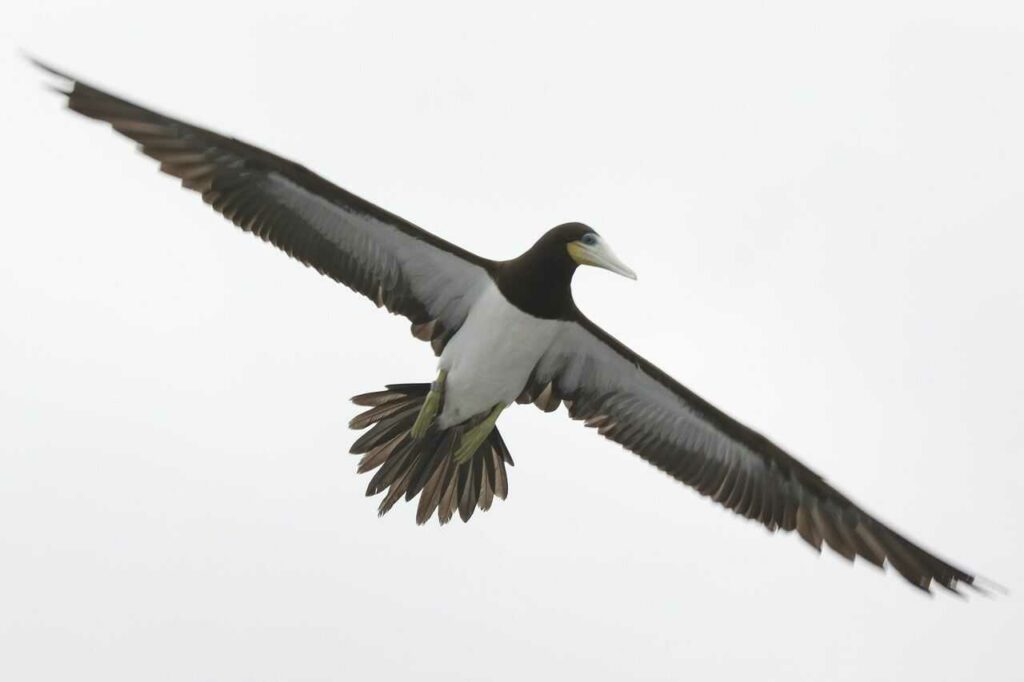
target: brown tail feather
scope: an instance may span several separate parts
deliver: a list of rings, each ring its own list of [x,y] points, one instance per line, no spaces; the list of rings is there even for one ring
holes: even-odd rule
[[[377,470],[367,487],[367,496],[387,492],[378,509],[381,516],[404,496],[407,502],[420,495],[416,518],[417,524],[423,524],[436,512],[441,524],[447,523],[457,511],[464,522],[470,519],[476,508],[487,511],[496,497],[504,500],[508,491],[506,466],[514,463],[498,430],[494,429],[488,439],[468,461],[459,466],[454,462],[453,455],[465,424],[441,431],[432,426],[420,440],[411,440],[410,432],[430,388],[430,383],[388,385],[386,390],[362,394],[351,399],[355,404],[369,408],[351,420],[350,426],[355,429],[371,428],[357,439],[351,449],[351,453],[363,455],[358,467],[359,474]]]

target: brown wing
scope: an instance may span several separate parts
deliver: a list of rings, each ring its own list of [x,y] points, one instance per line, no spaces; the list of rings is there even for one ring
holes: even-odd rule
[[[880,567],[890,564],[914,586],[928,592],[933,581],[955,592],[961,583],[977,588],[975,576],[939,558],[873,517],[803,464],[762,435],[727,416],[580,315],[578,322],[567,322],[562,334],[539,364],[520,402],[532,402],[549,412],[565,401],[570,416],[637,454],[660,469],[735,512],[761,523],[770,530],[795,531],[819,552],[823,541],[848,560],[860,557]]]
[[[70,84],[70,90],[57,89],[66,96],[69,108],[85,116],[109,123],[116,131],[138,142],[142,152],[158,160],[162,171],[180,179],[183,186],[202,195],[203,200],[242,229],[264,239],[296,259],[373,300],[378,305],[411,319],[415,336],[432,342],[436,353],[462,323],[474,294],[488,281],[491,262],[451,244],[333,184],[300,165],[236,139],[177,120],[111,95],[39,62],[35,64]]]

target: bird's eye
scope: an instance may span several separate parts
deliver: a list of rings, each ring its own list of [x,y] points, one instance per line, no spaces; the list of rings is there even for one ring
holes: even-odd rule
[[[592,232],[583,236],[580,241],[587,246],[595,246],[597,243],[597,237]]]

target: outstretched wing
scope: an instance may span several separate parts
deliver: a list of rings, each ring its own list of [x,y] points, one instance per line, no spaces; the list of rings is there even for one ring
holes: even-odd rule
[[[808,543],[820,551],[822,540],[849,561],[859,556],[880,567],[888,563],[915,586],[927,591],[933,581],[955,592],[959,583],[975,586],[975,576],[940,559],[880,522],[767,438],[724,414],[582,316],[576,322],[567,322],[556,342],[541,360],[520,402],[533,402],[546,411],[553,411],[564,400],[569,414],[683,482],[739,514],[758,521],[771,530],[797,531]]]
[[[110,124],[116,131],[138,142],[142,152],[158,160],[162,171],[180,179],[183,186],[200,193],[204,201],[241,228],[256,235],[309,266],[364,295],[390,311],[411,319],[415,336],[432,342],[436,354],[463,322],[472,301],[489,279],[491,262],[451,244],[333,184],[300,165],[246,143],[157,113],[112,95],[36,61],[37,65],[70,84],[70,88],[57,90],[67,96],[67,107],[81,114]]]

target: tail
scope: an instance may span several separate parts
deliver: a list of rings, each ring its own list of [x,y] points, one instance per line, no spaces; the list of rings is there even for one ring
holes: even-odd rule
[[[378,469],[369,483],[366,494],[370,496],[388,491],[378,509],[379,515],[385,514],[403,495],[407,501],[420,494],[416,518],[418,524],[424,524],[436,511],[441,524],[448,523],[457,509],[463,521],[468,521],[477,506],[483,511],[489,509],[495,497],[505,499],[509,487],[505,464],[514,465],[508,450],[496,427],[470,460],[460,465],[454,462],[453,455],[466,424],[440,431],[433,425],[422,438],[413,441],[410,432],[429,391],[430,383],[388,385],[385,390],[352,397],[354,404],[370,408],[351,420],[350,427],[356,429],[372,428],[357,439],[349,451],[362,455],[357,472],[363,473]]]

